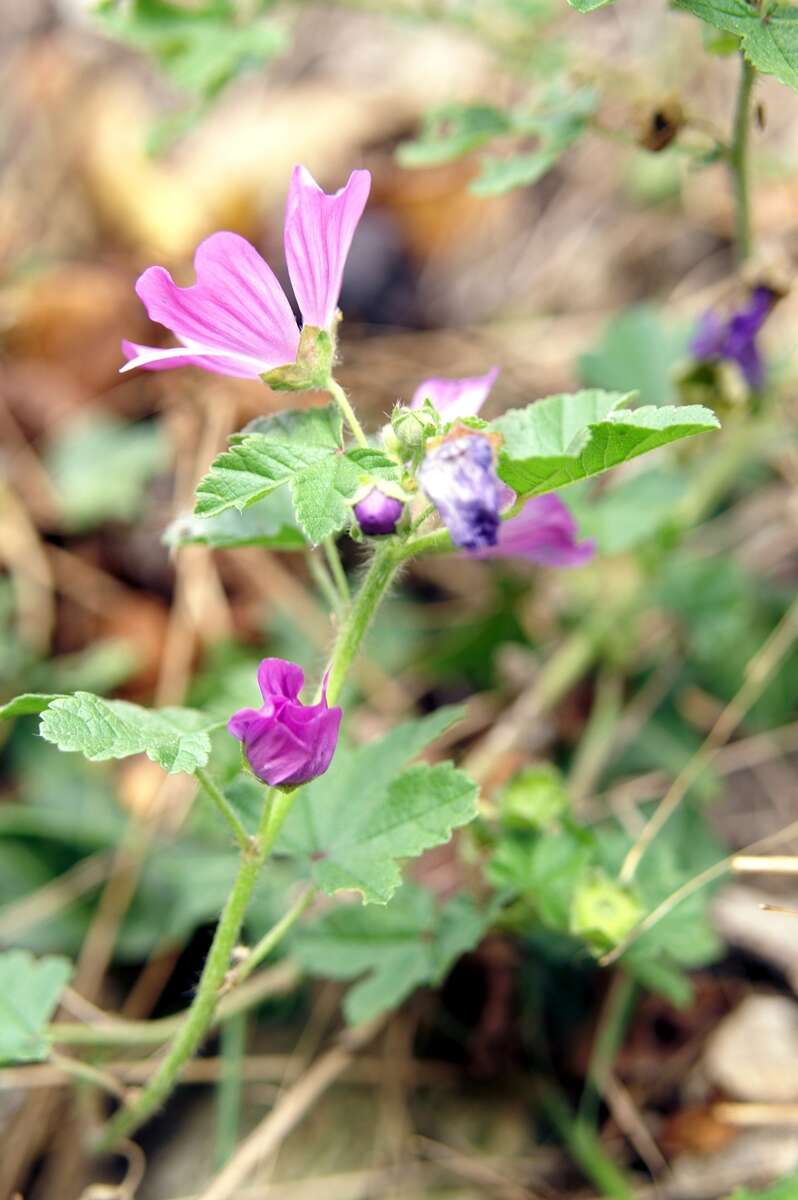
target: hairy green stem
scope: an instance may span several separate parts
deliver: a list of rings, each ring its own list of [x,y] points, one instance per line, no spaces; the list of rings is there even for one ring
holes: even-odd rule
[[[351,600],[348,582],[334,537],[330,537],[324,540],[324,552],[342,604],[344,608],[348,607]]]
[[[97,1146],[98,1152],[107,1151],[121,1139],[128,1136],[153,1114],[172,1092],[182,1068],[203,1040],[213,1020],[221,989],[227,977],[232,952],[238,939],[245,914],[261,868],[272,848],[296,793],[270,789],[257,834],[246,851],[242,851],[238,873],[219,921],[194,1000],[158,1071],[132,1102],[118,1111],[101,1134]]]
[[[757,69],[741,54],[741,74],[738,88],[732,141],[729,154],[729,162],[734,190],[736,250],[738,262],[742,263],[750,256],[752,247],[752,230],[749,179],[749,146],[751,103]]]
[[[339,696],[347,673],[375,613],[391,582],[402,557],[402,547],[391,540],[380,545],[375,553],[370,566],[354,599],[349,615],[340,632],[333,651],[328,670],[327,695],[330,704],[334,705]]]
[[[231,829],[239,848],[243,851],[247,850],[251,843],[251,837],[237,815],[221,789],[204,768],[198,768],[194,775],[202,789],[211,800]]]
[[[317,891],[314,885],[309,885],[301,891],[294,903],[286,912],[251,949],[242,963],[233,971],[232,980],[235,985],[242,983],[263,960],[267,957],[304,913],[313,901]]]
[[[110,1048],[129,1046],[161,1046],[180,1029],[188,1014],[186,1010],[175,1015],[151,1020],[127,1020],[103,1014],[106,1018],[102,1023],[57,1022],[47,1026],[47,1035],[52,1042],[61,1045]],[[302,977],[301,971],[295,964],[285,961],[261,972],[250,981],[226,995],[218,1005],[212,1023],[215,1026],[240,1012],[245,1012],[273,996],[284,995],[296,988]]]
[[[355,439],[361,447],[368,448],[368,441],[366,435],[343,389],[331,376],[324,385],[325,390],[334,398]]]

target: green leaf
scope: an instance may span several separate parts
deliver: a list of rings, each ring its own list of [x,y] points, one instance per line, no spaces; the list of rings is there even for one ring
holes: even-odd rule
[[[313,881],[330,895],[340,890],[359,890],[365,903],[387,903],[400,884],[399,859],[419,856],[426,849],[447,842],[454,828],[465,824],[476,815],[477,784],[450,764],[404,766],[461,716],[460,709],[445,709],[422,719],[401,725],[382,738],[354,751],[341,745],[327,774],[303,788],[286,820],[277,848],[280,853],[305,860]]]
[[[9,701],[0,708],[0,719],[11,719],[19,716],[34,715],[42,712],[55,700],[59,698],[58,694],[25,693]]]
[[[621,463],[680,439],[718,427],[720,423],[711,411],[699,406],[644,408],[618,411],[632,396],[591,390],[568,395],[554,395],[536,402],[524,409],[510,410],[493,423],[492,427],[503,435],[504,441],[499,457],[498,474],[520,497],[544,493],[602,472]]]
[[[242,512],[230,508],[215,517],[200,518],[188,513],[176,518],[165,530],[162,541],[170,547],[199,544],[221,549],[257,545],[278,550],[298,550],[306,547],[307,541],[296,523],[290,497],[286,490],[279,489]]]
[[[179,87],[205,97],[212,97],[229,81],[246,69],[251,69],[276,56],[288,44],[285,32],[273,20],[253,20],[238,24],[234,7],[226,3],[210,3],[190,8],[160,0],[134,0],[122,6],[106,2],[97,12],[105,31],[112,36],[131,43],[151,54]]]
[[[350,500],[357,490],[363,471],[361,460],[372,462],[376,474],[398,468],[378,451],[365,450],[342,453],[342,418],[336,405],[324,408],[285,412],[257,420],[241,434],[232,437],[230,449],[217,458],[197,489],[196,517],[216,517],[232,507],[241,511],[262,500],[283,484],[289,484],[295,516],[302,532],[314,545],[344,528],[351,519]]]
[[[68,960],[58,957],[34,958],[29,952],[22,950],[10,950],[0,953],[0,1064],[39,1061],[47,1057],[50,1045],[44,1029],[57,1005],[62,991],[72,974],[72,965]]]
[[[0,716],[11,716],[41,712],[40,735],[63,751],[79,752],[92,762],[144,753],[169,773],[192,773],[207,763],[210,752],[209,733],[224,723],[195,710],[182,708],[147,709],[125,701],[104,699],[87,692],[78,692],[73,695],[53,696],[22,695],[0,710]]]
[[[296,957],[311,973],[342,980],[365,976],[347,994],[343,1005],[346,1018],[352,1024],[367,1021],[399,1004],[419,986],[440,984],[457,958],[480,942],[490,921],[490,913],[480,912],[467,897],[457,897],[439,909],[432,895],[423,888],[409,884],[402,887],[386,907],[340,906],[301,931],[292,945]]]
[[[742,52],[751,64],[762,73],[774,75],[778,80],[794,90],[798,90],[798,9],[791,4],[769,3],[763,6],[763,12],[746,0],[674,0],[675,7],[693,14],[717,29],[740,37]]]
[[[570,826],[540,836],[503,832],[490,863],[489,878],[499,888],[511,888],[532,903],[536,914],[545,926],[563,932],[569,932],[572,901],[576,889],[595,861],[595,842],[591,835]]]
[[[673,403],[677,396],[673,378],[674,369],[686,353],[690,334],[688,327],[665,320],[662,313],[652,305],[640,305],[620,313],[609,322],[598,344],[590,351],[580,357],[578,365],[581,378],[586,387],[625,392],[637,390],[642,405],[661,405]]]
[[[578,11],[582,13],[588,13],[613,2],[613,0],[568,0],[569,4]]]
[[[155,474],[168,464],[169,448],[160,424],[152,422],[131,425],[106,415],[96,412],[85,413],[61,427],[48,444],[45,454],[45,464],[58,497],[65,524],[69,530],[84,530],[108,520],[129,521],[136,517],[145,498],[147,486]]]
[[[536,143],[534,149],[515,153],[508,157],[488,157],[483,160],[481,174],[469,187],[474,194],[485,196],[501,194],[517,187],[532,185],[553,167],[565,151],[569,149],[584,132],[596,105],[596,95],[592,88],[584,88],[568,94],[556,86],[549,94],[541,108],[528,113],[521,110],[512,114],[512,130],[526,139],[533,137]]]
[[[423,126],[418,138],[401,144],[397,151],[397,159],[403,167],[423,167],[452,161],[480,147],[495,137],[513,131],[509,114],[489,104],[449,104],[429,111],[426,115]]]
[[[589,484],[577,485],[569,491],[568,506],[579,526],[580,536],[595,540],[599,551],[603,555],[625,552],[649,541],[671,522],[675,509],[687,490],[688,480],[686,473],[674,470],[656,468],[643,473],[620,479],[618,484],[599,493]]]

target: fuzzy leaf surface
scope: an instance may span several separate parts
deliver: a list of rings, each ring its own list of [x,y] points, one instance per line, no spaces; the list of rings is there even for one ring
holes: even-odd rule
[[[711,411],[700,406],[624,408],[634,394],[588,390],[575,393],[550,396],[521,409],[510,410],[492,424],[504,439],[497,468],[500,478],[520,496],[538,495],[594,475],[677,440],[719,427],[719,422]]]
[[[430,847],[447,842],[454,828],[468,823],[476,814],[477,784],[449,763],[405,765],[457,720],[462,710],[449,708],[397,727],[384,737],[354,751],[341,745],[327,774],[303,788],[289,814],[277,846],[278,853],[305,860],[311,879],[329,895],[341,890],[359,890],[365,903],[387,904],[401,882],[398,860],[417,856]]]
[[[42,737],[64,751],[82,753],[90,762],[121,758],[143,753],[169,773],[192,773],[207,763],[210,753],[209,733],[224,723],[196,710],[176,707],[150,710],[125,701],[103,699],[86,691],[52,698],[42,714],[39,731]]]
[[[439,984],[460,955],[471,949],[482,939],[491,915],[476,908],[469,898],[460,895],[439,908],[432,894],[419,886],[405,884],[385,907],[340,906],[303,929],[292,946],[296,957],[312,973],[340,980],[364,977],[345,995],[344,1012],[349,1023],[358,1024],[397,1006],[419,986]]]
[[[716,28],[740,38],[742,51],[748,61],[760,72],[773,75],[786,86],[798,91],[798,10],[794,5],[782,3],[764,5],[762,12],[747,0],[674,0],[674,7],[693,14]]]
[[[45,1028],[72,973],[72,965],[67,959],[59,957],[45,957],[37,960],[28,951],[14,949],[0,953],[0,1064],[39,1061],[47,1057],[49,1046]]]

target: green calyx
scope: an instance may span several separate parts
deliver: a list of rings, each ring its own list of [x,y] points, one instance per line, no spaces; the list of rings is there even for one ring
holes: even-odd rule
[[[312,326],[304,326],[301,332],[299,346],[295,362],[275,368],[261,375],[262,380],[273,390],[282,391],[326,390],[330,376],[335,353],[335,341],[328,331]]]

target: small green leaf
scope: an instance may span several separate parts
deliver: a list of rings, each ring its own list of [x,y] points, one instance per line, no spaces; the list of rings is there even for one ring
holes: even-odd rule
[[[344,528],[350,520],[349,501],[357,489],[359,476],[357,460],[341,452],[342,419],[336,405],[324,408],[285,412],[260,419],[231,439],[230,449],[218,457],[198,487],[195,515],[203,518],[216,517],[232,508],[242,511],[262,500],[283,484],[289,484],[296,521],[305,536],[314,544]]]
[[[397,159],[403,167],[423,167],[452,161],[480,147],[495,137],[512,131],[511,119],[506,112],[488,104],[474,104],[470,105],[450,104],[432,110],[426,114],[423,127],[417,139],[403,143],[397,149]]]
[[[177,518],[165,530],[162,540],[170,547],[198,544],[224,549],[256,545],[278,550],[298,550],[306,548],[307,542],[296,522],[289,494],[283,489],[278,489],[243,512],[231,508],[214,517],[200,518],[188,513]]]
[[[0,1064],[39,1061],[47,1057],[50,1045],[45,1028],[57,1005],[62,992],[72,974],[72,965],[68,960],[58,957],[34,958],[29,952],[22,950],[8,950],[0,954]]]
[[[740,37],[742,53],[756,69],[765,74],[773,74],[780,82],[798,91],[798,10],[794,5],[783,3],[768,3],[761,9],[746,0],[673,0],[675,7],[693,14],[719,30]]]
[[[582,13],[589,13],[614,1],[612,0],[568,0],[569,4],[578,11]]]
[[[301,931],[294,943],[294,954],[311,973],[344,980],[364,976],[347,994],[343,1006],[348,1021],[356,1025],[398,1005],[419,986],[440,984],[457,958],[480,942],[491,916],[478,910],[467,897],[457,897],[439,909],[431,893],[415,885],[404,885],[386,907],[340,906]]]
[[[476,815],[477,784],[450,764],[404,766],[458,719],[461,709],[444,709],[423,719],[398,726],[383,738],[355,751],[340,746],[327,774],[303,788],[289,814],[277,846],[278,852],[306,860],[311,878],[330,895],[340,890],[359,890],[365,903],[387,903],[400,884],[399,859],[418,856],[426,849],[447,842],[454,828],[465,824]]]
[[[53,482],[66,526],[71,530],[86,530],[106,520],[130,521],[137,515],[144,500],[147,486],[154,475],[167,465],[169,454],[168,444],[158,423],[148,422],[132,425],[100,413],[84,414],[61,427],[48,444],[45,454],[45,464]]]
[[[55,700],[59,698],[58,694],[25,693],[15,698],[0,707],[0,719],[11,719],[19,716],[34,715],[42,712]]]
[[[2,715],[9,715],[8,709],[21,703],[25,712],[43,712],[39,733],[63,751],[82,753],[90,762],[121,758],[143,753],[169,773],[192,773],[207,763],[210,752],[209,734],[224,723],[195,710],[182,708],[151,710],[121,700],[105,700],[88,692],[78,692],[73,695],[50,697],[21,697],[7,705]]]
[[[229,81],[245,70],[254,68],[275,57],[287,44],[287,34],[272,20],[251,20],[241,24],[237,21],[234,7],[224,2],[213,2],[187,7],[162,0],[134,0],[125,6],[106,1],[95,11],[108,35],[131,43],[152,55],[180,88],[207,98],[212,97]]]
[[[521,497],[541,494],[602,472],[621,463],[685,437],[717,428],[720,424],[712,412],[700,406],[666,407],[645,407],[630,411],[621,409],[632,396],[593,390],[548,397],[523,409],[511,410],[494,422],[492,427],[503,435],[504,441],[499,457],[498,470],[499,477]]]

